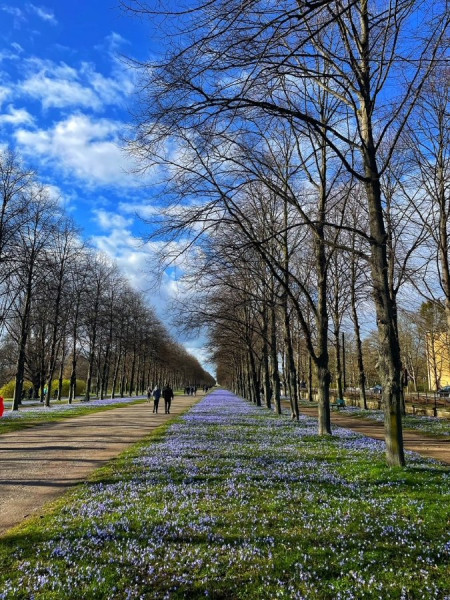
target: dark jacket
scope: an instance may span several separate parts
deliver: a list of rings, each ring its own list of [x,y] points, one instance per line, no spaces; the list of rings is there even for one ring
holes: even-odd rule
[[[163,389],[162,394],[164,400],[172,400],[174,396],[172,388],[169,387],[171,386],[167,386]]]

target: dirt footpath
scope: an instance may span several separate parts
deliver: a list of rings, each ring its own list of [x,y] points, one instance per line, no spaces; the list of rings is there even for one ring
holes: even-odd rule
[[[164,415],[164,402],[160,401],[159,414],[152,414],[153,404],[143,403],[68,419],[54,423],[39,425],[30,429],[0,435],[0,536],[29,516],[40,511],[45,503],[61,495],[70,487],[87,479],[90,474],[163,423],[186,410],[198,401],[200,397],[176,396],[172,404],[170,415]]]
[[[403,435],[405,448],[419,453],[424,456],[433,458],[448,464],[450,464],[450,439],[435,439],[411,430],[404,430]],[[355,431],[363,435],[377,439],[384,440],[384,427],[382,423],[375,422],[360,418],[349,416],[336,410],[331,410],[331,419],[332,425],[344,427]],[[317,408],[311,408],[300,406],[300,412],[308,416],[317,418]]]

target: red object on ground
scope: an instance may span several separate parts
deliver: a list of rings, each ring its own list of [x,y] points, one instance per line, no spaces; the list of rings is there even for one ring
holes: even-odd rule
[[[4,411],[4,398],[0,396],[0,419],[3,415]]]

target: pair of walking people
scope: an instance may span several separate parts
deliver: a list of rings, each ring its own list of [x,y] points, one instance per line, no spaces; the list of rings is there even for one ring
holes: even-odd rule
[[[164,400],[165,408],[165,414],[170,414],[171,403],[174,397],[174,394],[172,389],[167,383],[162,390],[156,385],[152,393],[153,399],[154,400],[153,413],[158,413],[159,401],[162,395]]]

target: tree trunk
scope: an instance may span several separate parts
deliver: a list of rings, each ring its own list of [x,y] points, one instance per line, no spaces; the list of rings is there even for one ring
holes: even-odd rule
[[[271,354],[271,374],[273,394],[274,401],[277,414],[281,414],[281,398],[280,379],[278,365],[277,337],[276,334],[276,321],[275,306],[271,305],[271,342],[270,346]]]
[[[365,388],[366,384],[366,379],[364,367],[360,329],[356,300],[356,265],[353,257],[352,264],[351,303],[352,319],[353,321],[356,344],[358,371],[358,381],[360,393],[360,400],[365,410],[368,409],[367,403],[366,390]]]
[[[100,386],[100,398],[102,401],[107,394],[107,387],[109,375],[109,365],[110,347],[110,343],[108,342],[105,352],[104,361],[102,371]]]
[[[129,389],[129,396],[132,397],[134,390],[134,382],[136,363],[136,346],[134,346],[133,351],[133,355],[130,374]]]
[[[324,225],[326,214],[326,168],[327,162],[326,149],[322,148],[321,183],[319,197],[317,235],[315,239],[315,249],[318,295],[316,314],[317,344],[317,350],[316,355],[313,359],[315,364],[318,381],[318,425],[319,435],[331,434],[331,428],[329,398],[329,391],[331,376],[329,369],[328,338],[327,282],[328,269],[324,238]]]
[[[290,321],[287,303],[287,297],[283,307],[284,317],[284,340],[286,351],[286,359],[288,371],[290,394],[291,415],[292,419],[299,420],[298,392],[297,377],[297,370],[296,370],[294,353],[290,328]]]
[[[395,301],[389,293],[389,285],[387,276],[388,266],[386,251],[380,187],[375,168],[367,168],[367,174],[370,182],[366,186],[370,210],[370,228],[373,241],[371,249],[371,269],[374,288],[374,298],[376,310],[379,341],[379,371],[383,389],[382,393],[385,417],[385,429],[386,455],[388,464],[392,466],[403,466],[405,462],[403,444],[401,413],[401,362],[395,315],[396,311]]]
[[[41,403],[44,403],[45,397],[44,388],[45,390],[46,357],[46,322],[43,318],[40,333],[40,362],[39,369],[40,367],[39,378],[40,382],[39,387],[39,398]]]
[[[263,348],[262,346],[263,362],[263,382],[265,403],[267,408],[271,410],[271,398],[272,396],[271,391],[270,378],[269,357],[269,353],[268,330],[269,330],[267,304],[266,299],[263,300],[262,319],[262,340]]]
[[[115,395],[115,392],[117,384],[119,370],[121,357],[121,348],[119,348],[117,355],[115,364],[114,369],[112,382],[111,393],[111,399],[114,399]]]
[[[336,362],[336,372],[337,394],[337,398],[343,398],[343,380],[342,371],[341,352],[340,335],[340,331],[339,327],[335,327],[334,335],[335,337]]]
[[[313,402],[313,373],[312,358],[310,355],[308,358],[308,400],[309,402]]]
[[[58,277],[58,282],[55,301],[53,307],[53,324],[50,348],[50,355],[48,364],[47,387],[47,393],[45,401],[46,406],[49,407],[51,398],[53,377],[56,368],[57,352],[59,327],[62,295],[64,270],[64,262],[62,262]]]
[[[385,417],[385,429],[386,455],[388,464],[392,466],[403,466],[405,462],[403,444],[401,413],[401,364],[400,351],[396,323],[396,303],[389,293],[388,266],[385,241],[386,237],[383,220],[380,184],[375,162],[373,144],[368,143],[366,173],[368,180],[366,188],[370,213],[370,232],[373,240],[371,248],[371,270],[373,282],[379,341],[379,370],[383,391],[383,401]]]
[[[101,289],[100,282],[97,282],[96,293],[94,304],[93,318],[90,324],[92,328],[90,332],[90,347],[88,363],[88,373],[86,382],[85,401],[89,401],[90,399],[94,364],[96,348],[97,338],[98,318]]]
[[[57,400],[60,401],[62,400],[63,379],[63,375],[65,354],[63,351],[63,357],[62,355],[61,359],[58,378],[58,391]]]
[[[15,384],[15,388],[12,409],[13,411],[17,411],[21,402],[23,389],[26,355],[26,346],[29,330],[29,318],[31,307],[31,281],[29,278],[29,288],[26,293],[24,309],[21,318],[21,329],[19,341],[19,349],[16,369]]]
[[[84,400],[86,402],[90,401],[91,394],[91,390],[93,375],[94,352],[93,346],[91,345],[89,356],[88,369],[86,381],[85,395]]]
[[[127,356],[126,351],[123,356],[122,367],[121,371],[120,384],[120,392],[119,390],[120,397],[124,397],[125,393],[126,373],[126,360]]]
[[[34,252],[32,252],[30,258],[29,266],[27,276],[25,295],[24,308],[20,320],[21,329],[20,333],[17,364],[16,368],[15,387],[12,410],[17,411],[21,402],[23,389],[25,368],[26,356],[26,347],[29,331],[29,323],[30,317],[33,286],[33,278],[35,258]]]
[[[331,434],[330,404],[329,403],[329,391],[331,376],[328,366],[328,356],[323,357],[319,357],[316,360],[316,372],[318,380],[318,411],[319,435]]]
[[[248,351],[250,364],[252,385],[253,391],[253,395],[254,401],[257,406],[261,406],[260,384],[256,367],[255,358],[253,352],[250,347]]]
[[[374,143],[372,126],[371,67],[369,60],[370,54],[369,13],[367,0],[361,0],[361,55],[360,68],[362,85],[360,97],[360,106],[358,112],[361,139],[363,143],[362,150],[369,215],[369,226],[371,238],[371,270],[379,340],[379,370],[382,386],[385,421],[385,434],[387,463],[392,466],[403,466],[405,462],[403,444],[401,413],[401,358],[396,323],[396,299],[391,297],[388,276],[389,268],[386,249],[387,238],[384,223],[382,197],[377,161],[377,150]]]
[[[76,380],[77,358],[77,339],[78,325],[79,309],[80,301],[78,297],[77,299],[75,310],[73,327],[72,332],[72,366],[70,378],[70,382],[68,403],[71,404],[74,400],[76,396]]]

